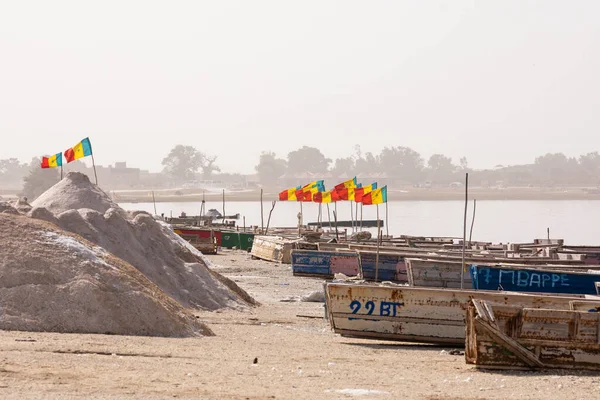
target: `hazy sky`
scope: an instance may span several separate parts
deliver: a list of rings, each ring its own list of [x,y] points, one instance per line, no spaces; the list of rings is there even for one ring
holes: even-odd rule
[[[155,171],[174,144],[188,144],[217,157],[224,172],[251,172],[262,150],[273,150],[281,157],[303,145],[316,146],[329,158],[348,156],[359,143],[364,151],[378,152],[385,146],[408,145],[426,157],[440,151],[458,160],[464,154],[472,167],[531,162],[536,155],[563,150],[569,157],[600,149],[600,1],[307,1],[71,1],[1,1],[0,5],[0,159],[14,157],[28,161],[33,157],[62,151],[89,135],[97,164],[107,165],[119,161]]]

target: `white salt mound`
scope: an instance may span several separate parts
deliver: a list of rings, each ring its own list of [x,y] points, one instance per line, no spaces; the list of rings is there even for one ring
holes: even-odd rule
[[[164,293],[135,268],[82,238],[64,231],[50,223],[21,216],[0,214],[0,329],[38,331],[180,337],[212,335],[211,331],[178,303]]]
[[[162,290],[184,306],[209,310],[213,310],[226,307],[237,308],[256,303],[253,299],[233,282],[209,269],[200,257],[194,254],[181,242],[181,238],[167,226],[156,221],[150,214],[141,211],[129,213],[112,202],[107,194],[90,182],[86,175],[79,173],[69,173],[66,177],[33,202],[34,210],[43,208],[54,213],[60,227],[66,230],[77,234],[94,243],[134,266]],[[58,197],[70,205],[68,209],[55,203]],[[42,210],[34,212],[45,220],[51,219]]]
[[[60,181],[41,195],[31,203],[31,207],[43,207],[56,215],[62,212],[73,209],[88,208],[102,213],[106,212],[109,208],[118,207],[102,189],[91,183],[87,175],[77,172],[70,172]]]

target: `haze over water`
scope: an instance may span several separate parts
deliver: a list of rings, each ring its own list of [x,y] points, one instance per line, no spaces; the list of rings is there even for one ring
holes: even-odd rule
[[[543,238],[547,236],[546,229],[550,228],[550,237],[565,239],[565,243],[575,245],[600,245],[600,225],[596,220],[600,213],[600,201],[478,201],[472,240],[499,242],[530,242],[535,238]],[[396,236],[403,234],[431,236],[451,236],[462,237],[464,201],[390,201],[389,206],[389,233]],[[292,227],[297,225],[297,214],[301,208],[298,202],[278,202],[272,214],[270,227]],[[246,216],[246,226],[261,225],[260,210],[260,202],[231,202],[225,204],[225,211],[228,215],[237,213],[241,215],[238,225],[242,226],[242,216]],[[157,214],[178,216],[182,211],[190,215],[199,215],[200,203],[156,203]],[[316,221],[319,205],[315,203],[303,203],[304,223]],[[119,203],[126,210],[143,210],[153,213],[154,207],[153,203]],[[341,201],[338,205],[338,220],[350,220],[350,203]],[[363,219],[376,219],[376,206],[364,206],[363,211]],[[222,213],[222,202],[206,202],[206,210],[213,208]],[[264,222],[266,226],[271,203],[264,202]],[[468,237],[472,216],[472,202],[469,206],[467,230]],[[380,219],[385,219],[385,205],[380,205]],[[323,220],[327,221],[326,207],[323,205]],[[334,209],[331,203],[330,210]]]

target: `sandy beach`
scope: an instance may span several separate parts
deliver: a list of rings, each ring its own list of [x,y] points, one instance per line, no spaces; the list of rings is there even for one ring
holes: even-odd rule
[[[178,339],[124,336],[17,332],[0,331],[0,396],[5,399],[81,398],[134,399],[192,398],[211,399],[392,399],[399,398],[422,399],[529,399],[550,398],[575,399],[600,397],[599,373],[556,370],[539,372],[481,371],[465,363],[464,355],[450,355],[447,347],[345,338],[333,333],[324,317],[323,303],[289,301],[323,288],[320,279],[292,277],[290,266],[251,259],[248,253],[240,251],[225,251],[209,258],[217,265],[214,269],[233,280],[257,300],[261,306],[237,311],[196,312],[197,317],[211,328],[217,336],[210,337]]]

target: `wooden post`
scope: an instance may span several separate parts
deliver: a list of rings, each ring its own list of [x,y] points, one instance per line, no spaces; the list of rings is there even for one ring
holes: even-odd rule
[[[379,261],[380,241],[380,224],[379,215],[378,204],[376,205],[377,209],[377,244],[376,253],[375,274],[375,281],[379,280],[378,279],[378,265]]]
[[[318,206],[318,227],[322,228],[322,203],[319,203]]]
[[[246,223],[245,216],[243,216],[243,230],[245,233],[246,229]]]
[[[471,227],[470,228],[469,241],[469,245],[471,245],[472,235],[474,223],[476,210],[476,199],[474,199],[473,211]]]
[[[549,242],[550,239],[550,230],[548,226],[547,231],[547,238]],[[550,244],[550,242],[547,243]]]
[[[95,164],[93,153],[92,152],[91,157],[93,165],[93,168],[95,177],[96,185],[98,185],[98,181],[97,176]]]
[[[463,232],[463,236],[462,257],[461,280],[461,289],[465,288],[464,287],[464,275],[466,267],[465,261],[466,239],[467,212],[468,202],[468,173],[466,173],[465,182],[465,206],[464,211]]]
[[[339,237],[337,223],[337,213],[334,209],[333,213],[334,217],[335,230],[336,238],[336,242],[340,243],[339,242]]]
[[[271,216],[274,209],[276,205],[276,201],[272,201],[272,205],[271,209],[269,213],[268,219],[266,227],[266,230],[264,231],[264,235],[266,235],[268,234],[268,230],[270,225]]]
[[[352,232],[354,232],[354,225],[353,210],[352,201],[350,200],[349,199],[350,203],[351,218],[351,222]]]
[[[225,190],[224,188],[222,193],[223,210],[223,225],[225,225]]]
[[[261,213],[261,233],[264,234],[265,234],[264,226],[264,222],[263,205],[263,188],[261,188],[260,195],[260,199],[261,205],[260,203]]]
[[[301,200],[300,205],[300,214],[298,230],[299,236],[301,233],[301,229],[303,225],[303,205]]]
[[[329,228],[331,231],[332,226],[331,221],[331,216],[328,202],[327,205],[326,203],[328,215]]]
[[[361,214],[360,219],[360,228],[362,231],[363,221],[363,204],[361,201],[360,205],[360,209],[361,211],[360,216]]]
[[[157,215],[156,204],[155,200],[154,191],[152,191],[152,196],[154,208],[154,215]]]
[[[386,227],[386,235],[388,238],[389,240],[389,229],[388,212],[388,203],[386,199],[385,205],[386,215],[386,219],[385,223]]]

